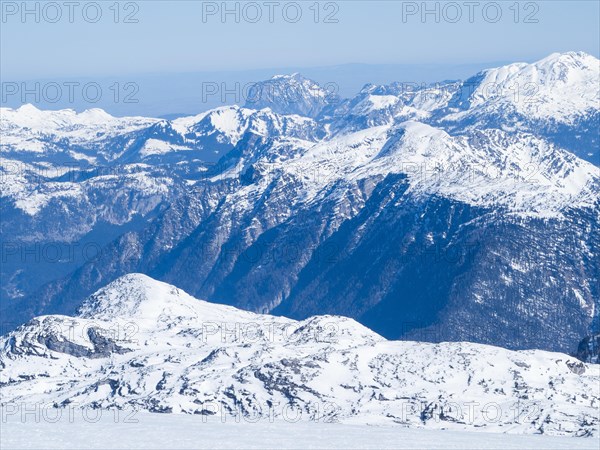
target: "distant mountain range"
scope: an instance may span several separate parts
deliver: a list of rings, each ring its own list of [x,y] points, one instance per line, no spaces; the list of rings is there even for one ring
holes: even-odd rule
[[[342,97],[351,97],[367,83],[387,84],[396,80],[418,85],[446,79],[463,79],[483,69],[503,65],[509,61],[498,61],[466,64],[364,64],[356,63],[317,67],[275,67],[262,69],[191,72],[173,72],[168,69],[163,73],[142,73],[126,75],[75,77],[69,76],[44,79],[16,78],[8,75],[2,78],[4,82],[11,83],[15,93],[10,95],[9,87],[0,107],[19,108],[23,103],[23,91],[37,92],[35,83],[39,83],[37,99],[33,94],[25,95],[25,100],[33,101],[38,109],[58,109],[71,108],[80,111],[90,108],[93,100],[93,107],[101,108],[115,116],[141,115],[169,119],[197,114],[202,111],[232,104],[244,105],[242,90],[258,81],[268,79],[274,74],[287,74],[297,72],[334,90]],[[44,87],[57,84],[63,89],[57,99],[51,87],[46,94]],[[74,95],[69,96],[69,85],[64,83],[79,83],[73,91]],[[94,84],[85,96],[83,91],[84,86]],[[101,95],[94,95],[98,86]]]
[[[6,329],[11,329],[40,314],[74,314],[82,299],[127,273],[140,272],[175,285],[197,297],[256,312],[283,315],[299,320],[322,314],[348,315],[387,338],[435,341],[469,341],[518,349],[533,348],[575,353],[582,339],[600,331],[600,147],[597,136],[600,123],[600,61],[584,52],[552,54],[533,64],[517,63],[481,72],[465,81],[450,81],[417,87],[400,83],[365,86],[355,97],[345,99],[299,74],[277,76],[256,85],[245,106],[227,106],[172,120],[137,117],[114,118],[103,111],[42,111],[29,105],[0,111],[0,200],[2,248],[1,310]]]

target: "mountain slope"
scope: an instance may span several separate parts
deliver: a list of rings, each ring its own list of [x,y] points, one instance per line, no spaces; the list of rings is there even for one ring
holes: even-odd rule
[[[339,101],[336,90],[336,85],[332,83],[328,87],[323,87],[311,80],[304,77],[300,74],[296,73],[289,75],[277,75],[268,80],[252,84],[247,92],[245,107],[253,109],[269,108],[276,113],[286,115],[299,115],[313,118],[317,118],[327,106],[335,104]]]
[[[149,126],[120,133],[96,148],[93,138],[87,151],[96,158],[69,172],[54,153],[40,154],[30,161],[14,148],[2,148],[2,237],[13,244],[2,268],[3,316],[17,325],[34,316],[49,313],[74,314],[79,300],[126,273],[139,271],[176,284],[196,296],[260,312],[284,313],[299,319],[321,313],[342,314],[356,318],[388,338],[425,336],[429,340],[470,340],[518,349],[534,347],[575,353],[581,338],[597,333],[600,323],[598,282],[600,169],[576,155],[595,150],[596,129],[579,125],[596,117],[597,86],[591,82],[598,69],[598,60],[586,54],[565,53],[531,64],[516,64],[483,72],[467,82],[449,82],[409,89],[401,83],[384,86],[367,85],[355,98],[323,103],[325,89],[297,75],[277,77],[264,110],[230,106],[171,121],[150,121]],[[31,243],[71,247],[94,242],[100,251],[93,257],[34,265],[18,250]],[[533,82],[552,100],[539,107],[522,105],[505,92],[512,84]],[[305,108],[295,115],[285,90],[297,86]],[[558,141],[546,125],[553,120],[562,127]],[[60,172],[52,176],[38,176],[41,166]],[[67,132],[62,148],[68,153],[70,138]],[[25,130],[24,141],[37,134],[34,130]],[[11,173],[12,162],[24,168]],[[489,84],[503,88],[489,92]]]
[[[600,64],[597,58],[582,52],[568,52],[553,54],[532,64],[519,63],[485,71],[466,81],[448,102],[447,106],[434,114],[441,125],[457,131],[466,128],[488,128],[517,129],[547,138],[553,142],[572,151],[578,156],[600,166],[600,143],[597,132],[600,125]]]
[[[343,314],[360,319],[387,337],[394,338],[435,327],[431,340],[469,340],[518,348],[544,348],[572,352],[597,319],[598,227],[599,169],[531,135],[485,130],[457,137],[423,124],[408,121],[394,127],[376,127],[317,143],[286,138],[268,139],[249,133],[220,165],[223,171],[211,173],[184,197],[202,198],[205,204],[174,240],[177,221],[191,201],[175,204],[143,231],[129,233],[105,248],[100,258],[89,262],[62,284],[55,284],[22,303],[26,316],[48,311],[72,314],[79,299],[125,272],[140,271],[179,285],[195,295],[261,312],[273,311],[301,318],[321,313]]]
[[[2,404],[40,402],[62,407],[75,403],[79,407],[108,408],[132,407],[157,412],[179,412],[201,414],[241,414],[248,417],[278,417],[295,410],[331,421],[386,422],[418,427],[464,429],[585,436],[599,434],[598,417],[600,366],[587,365],[565,355],[538,351],[513,352],[495,347],[464,343],[431,344],[387,341],[350,319],[334,316],[314,317],[301,322],[255,314],[194,299],[178,289],[139,274],[131,274],[118,279],[86,300],[75,317],[47,316],[36,318],[0,340]]]

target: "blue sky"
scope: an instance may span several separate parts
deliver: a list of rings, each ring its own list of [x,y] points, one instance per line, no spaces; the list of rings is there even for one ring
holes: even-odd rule
[[[431,13],[422,20],[419,2],[382,2],[376,1],[318,2],[319,18],[316,24],[314,2],[300,2],[302,17],[295,23],[284,19],[283,6],[287,7],[287,17],[292,20],[295,9],[286,5],[293,2],[280,1],[273,11],[273,24],[268,21],[268,8],[263,1],[257,1],[263,16],[255,24],[243,19],[254,19],[257,9],[240,10],[238,24],[234,13],[221,20],[219,13],[208,15],[216,6],[220,10],[221,2],[138,1],[134,6],[119,2],[119,23],[114,23],[114,1],[102,2],[102,17],[95,23],[84,20],[82,10],[73,11],[73,23],[69,23],[67,7],[61,7],[62,17],[54,23],[55,10],[40,11],[38,24],[34,13],[22,18],[19,11],[13,15],[11,8],[22,3],[2,1],[4,14],[1,33],[1,74],[3,78],[33,79],[49,77],[123,75],[127,74],[224,70],[240,70],[290,66],[302,67],[358,63],[383,64],[454,64],[499,61],[534,60],[556,51],[581,50],[599,56],[599,3],[595,1],[554,1],[520,2],[518,18],[515,22],[514,1],[500,2],[502,17],[494,23],[495,6],[488,7],[484,16],[483,7],[493,2],[482,1],[473,11],[473,23],[469,22],[466,3],[458,0],[459,9],[439,4],[439,14]],[[138,23],[122,23],[129,12]],[[338,23],[324,23],[327,13]],[[444,19],[455,20],[458,11],[463,15],[454,24]],[[91,8],[85,12],[91,20],[95,11]],[[208,13],[203,21],[202,8]],[[428,8],[435,8],[434,2],[429,2]],[[233,1],[227,7],[234,8]]]
[[[26,2],[1,0],[0,54],[1,106],[17,107],[24,103],[32,103],[42,109],[74,108],[78,111],[99,106],[114,115],[145,115],[157,116],[191,114],[224,104],[242,103],[216,96],[203,101],[202,86],[217,82],[225,90],[271,77],[275,73],[299,72],[323,84],[336,83],[339,95],[352,96],[367,82],[383,84],[395,81],[420,83],[452,79],[465,79],[483,69],[517,61],[533,62],[554,52],[582,50],[597,56],[600,52],[599,1],[498,1],[477,1],[470,7],[466,1],[446,2],[408,2],[392,1],[300,2],[284,1],[228,2],[224,5],[232,12],[222,17],[223,2],[180,1],[94,2],[77,0],[72,10],[63,2]],[[56,82],[63,87],[57,100],[47,101],[48,96],[22,95],[38,83],[37,93]],[[86,83],[99,84],[101,95],[91,100],[84,95]],[[67,94],[65,83],[80,82],[72,100]],[[9,84],[21,86],[18,92],[6,96]]]

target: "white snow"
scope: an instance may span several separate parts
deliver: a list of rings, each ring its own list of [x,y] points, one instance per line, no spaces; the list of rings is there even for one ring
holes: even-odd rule
[[[239,208],[253,191],[266,189],[274,177],[289,180],[290,176],[302,183],[302,196],[294,197],[294,201],[318,201],[328,191],[325,187],[340,183],[338,193],[351,183],[363,179],[381,178],[391,173],[402,173],[407,175],[411,183],[408,193],[417,196],[427,196],[435,194],[477,206],[492,207],[507,206],[513,213],[543,217],[560,217],[561,212],[569,208],[592,208],[597,204],[600,187],[600,169],[538,138],[524,133],[508,133],[498,130],[483,130],[470,136],[451,136],[444,131],[419,122],[409,121],[403,123],[370,128],[349,134],[339,135],[317,144],[301,141],[280,140],[273,143],[273,152],[278,153],[278,147],[294,146],[296,150],[286,158],[277,160],[265,159],[266,173],[271,175],[260,184],[244,187],[233,195]],[[240,167],[232,168],[231,176],[242,171]]]
[[[117,118],[112,116],[100,109],[91,109],[78,113],[71,109],[53,111],[49,110],[40,110],[28,103],[16,109],[6,108],[0,108],[0,132],[2,132],[2,141],[0,147],[1,152],[13,147],[20,150],[32,150],[39,151],[44,142],[39,140],[47,135],[54,135],[69,139],[73,142],[85,142],[91,140],[96,140],[145,128],[160,121],[159,119],[140,117],[129,117]]]
[[[86,300],[76,317],[41,316],[0,339],[1,403],[6,407],[44,405],[68,405],[87,408],[133,409],[195,414],[239,414],[247,418],[286,418],[290,408],[301,411],[306,420],[421,428],[534,434],[538,433],[576,436],[599,435],[600,365],[586,365],[567,355],[542,351],[511,351],[496,347],[462,342],[434,344],[405,341],[388,341],[353,320],[337,316],[319,316],[300,321],[251,313],[194,299],[177,288],[136,273],[118,279]]]
[[[435,127],[420,122],[445,106],[456,87],[452,85],[427,87],[406,100],[403,96],[369,94],[350,111],[369,126],[359,131],[295,115],[280,115],[267,108],[258,111],[237,106],[225,106],[194,116],[168,121],[140,117],[116,118],[96,108],[78,114],[74,110],[41,111],[29,104],[17,109],[0,108],[0,121],[2,164],[20,160],[19,152],[35,152],[36,161],[52,161],[52,155],[65,151],[80,164],[100,165],[118,159],[135,140],[131,133],[162,123],[177,134],[177,145],[164,138],[148,137],[139,151],[138,157],[157,156],[205,145],[203,139],[234,147],[249,132],[270,141],[268,151],[240,158],[229,171],[218,175],[212,182],[237,177],[251,164],[261,168],[263,178],[230,196],[234,209],[250,207],[248,200],[265,192],[271,181],[297,180],[301,186],[290,200],[290,208],[299,203],[319,200],[325,194],[339,197],[357,181],[366,179],[377,180],[389,174],[405,173],[410,181],[409,195],[421,196],[438,195],[481,207],[505,208],[512,214],[558,218],[568,208],[595,208],[598,204],[600,169],[551,144],[545,140],[517,130],[468,129],[460,136],[453,136]],[[516,111],[529,117],[568,123],[598,109],[600,90],[598,83],[600,62],[591,55],[570,52],[552,55],[532,64],[519,63],[485,71],[481,82],[472,94],[468,110],[445,116],[447,120],[476,115]],[[86,191],[73,182],[60,188],[42,177],[33,182],[35,167],[23,162],[24,169],[20,176],[7,175],[0,180],[3,196],[9,196],[26,214],[35,215],[54,199],[76,196],[84,204]],[[529,102],[515,97],[514,86],[527,87],[534,86],[541,101]],[[274,77],[285,82],[312,85],[311,81],[295,75]],[[126,144],[113,145],[114,137],[127,138]],[[340,186],[332,192],[328,187]]]
[[[267,419],[257,421],[236,417],[209,418],[198,416],[151,414],[129,410],[119,411],[97,410],[44,410],[40,407],[22,418],[22,409],[2,411],[0,447],[15,449],[55,449],[76,448],[99,449],[147,449],[151,448],[170,449],[334,449],[435,449],[510,449],[521,450],[598,449],[597,438],[574,438],[539,435],[514,435],[453,431],[413,429],[391,426],[342,424],[301,420],[297,421],[293,415],[287,421],[279,419],[272,422]]]
[[[398,97],[390,95],[369,95],[353,108],[352,112],[356,114],[367,114],[379,110],[393,107],[401,101]]]
[[[144,144],[140,151],[140,156],[144,157],[154,155],[160,155],[168,153],[174,151],[182,151],[189,150],[189,147],[178,145],[171,144],[167,142],[156,139],[148,139]]]
[[[474,113],[478,114],[512,109],[529,118],[547,120],[551,119],[563,123],[571,123],[579,117],[590,111],[598,110],[600,102],[600,65],[597,58],[582,52],[553,53],[545,58],[532,64],[518,63],[484,71],[484,78],[472,93],[469,111],[458,113],[453,118],[459,118]]]

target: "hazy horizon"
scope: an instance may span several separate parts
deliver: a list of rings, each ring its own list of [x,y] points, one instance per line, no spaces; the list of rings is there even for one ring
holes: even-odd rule
[[[353,1],[299,3],[291,2],[231,2],[141,1],[106,3],[77,3],[69,9],[68,3],[2,2],[1,55],[0,78],[7,79],[41,78],[100,77],[116,74],[132,76],[139,73],[257,70],[273,67],[318,67],[350,63],[381,64],[480,64],[492,61],[524,61],[538,59],[550,53],[579,50],[598,56],[600,49],[598,40],[600,5],[596,1],[546,2],[403,2],[373,1],[369,2]]]
[[[344,98],[353,96],[366,84],[388,84],[394,82],[419,84],[440,82],[447,80],[464,80],[482,70],[516,62],[534,62],[534,60],[491,61],[486,63],[436,64],[384,64],[350,63],[320,66],[297,66],[242,70],[216,71],[149,72],[132,75],[110,75],[99,77],[72,76],[68,77],[4,79],[0,106],[16,108],[24,104],[32,104],[38,108],[51,110],[72,109],[78,112],[93,108],[100,108],[115,116],[140,115],[151,117],[167,117],[196,114],[223,105],[244,104],[244,98],[240,93],[243,87],[279,74],[289,74],[297,72],[324,85],[334,85],[338,94]],[[77,89],[88,84],[96,84],[102,88],[102,94],[97,101],[86,99],[81,95],[75,95],[72,100],[67,95],[68,83],[79,83]],[[201,91],[206,84],[219,85],[226,92],[207,95]],[[58,84],[63,91],[57,102],[48,97],[55,91],[46,86]],[[115,82],[122,96],[115,97]]]

